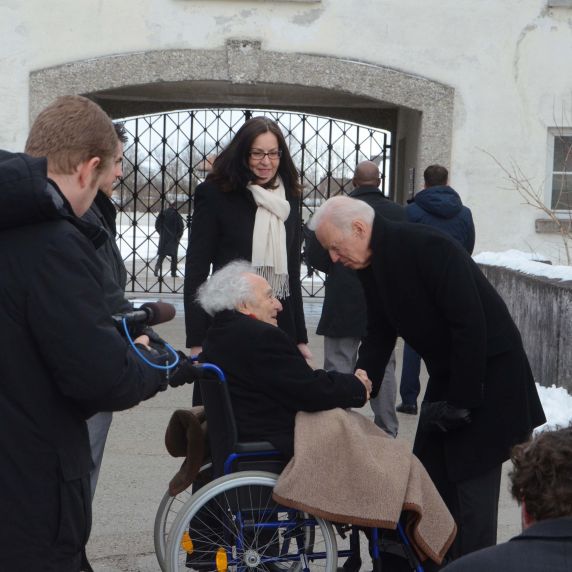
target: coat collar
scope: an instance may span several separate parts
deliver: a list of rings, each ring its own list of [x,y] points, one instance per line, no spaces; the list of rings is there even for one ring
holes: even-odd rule
[[[518,541],[531,539],[554,538],[567,538],[572,539],[572,516],[570,517],[565,517],[538,521],[522,532],[522,534],[510,540],[512,541]]]

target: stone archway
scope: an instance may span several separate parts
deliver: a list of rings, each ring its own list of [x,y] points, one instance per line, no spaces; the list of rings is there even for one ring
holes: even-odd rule
[[[66,94],[84,94],[97,101],[114,117],[200,106],[244,105],[305,110],[365,123],[392,131],[396,143],[397,169],[397,198],[403,201],[406,188],[419,183],[411,179],[412,167],[419,174],[428,163],[450,164],[454,90],[449,86],[387,67],[332,57],[293,53],[282,53],[263,50],[259,41],[245,40],[228,40],[223,50],[168,50],[115,55],[75,62],[32,72],[30,78],[30,115],[32,119],[55,97]]]

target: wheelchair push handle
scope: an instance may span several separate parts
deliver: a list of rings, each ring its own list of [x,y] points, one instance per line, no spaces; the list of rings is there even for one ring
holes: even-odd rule
[[[213,372],[221,382],[226,382],[226,379],[222,370],[213,364],[207,363],[198,363],[193,361],[193,358],[188,358],[180,355],[181,361],[179,366],[174,373],[169,376],[169,385],[172,387],[177,387],[189,383],[189,384],[202,379],[206,378],[205,372]]]

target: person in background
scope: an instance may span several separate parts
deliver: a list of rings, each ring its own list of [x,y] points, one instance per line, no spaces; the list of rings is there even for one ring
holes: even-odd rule
[[[183,219],[174,204],[169,204],[168,208],[164,209],[157,217],[155,224],[155,228],[159,235],[158,257],[154,273],[156,277],[162,276],[162,265],[164,260],[167,255],[170,259],[171,276],[176,278],[177,274],[178,251],[179,243],[184,232],[185,226]]]
[[[123,145],[127,142],[127,138],[124,126],[119,124],[113,124],[118,138],[116,153],[113,158],[113,165],[114,169],[113,178],[99,188],[93,203],[81,219],[95,227],[101,228],[105,232],[106,238],[94,253],[100,261],[103,270],[102,274],[103,290],[110,314],[116,314],[132,311],[132,305],[125,297],[127,273],[121,254],[116,242],[116,208],[111,198],[113,191],[113,183],[122,176]],[[102,461],[104,449],[112,419],[112,411],[98,412],[87,421],[93,466],[90,476],[91,496],[94,497]]]
[[[257,272],[270,283],[274,296],[280,300],[283,309],[278,318],[278,325],[287,333],[306,359],[311,359],[304,317],[300,279],[300,244],[301,222],[299,206],[302,187],[283,135],[278,125],[267,117],[255,117],[245,122],[228,145],[217,157],[205,182],[196,187],[194,198],[194,212],[185,270],[184,295],[187,344],[193,356],[199,354],[211,319],[195,300],[197,289],[207,278],[211,270],[215,271],[233,260],[242,259],[250,261]]]
[[[541,432],[529,441],[515,447],[512,454],[513,469],[509,476],[511,484],[511,494],[521,507],[522,533],[507,542],[472,553],[457,560],[444,569],[448,572],[568,572],[572,569],[572,426],[555,430]]]
[[[354,270],[347,268],[339,262],[332,262],[327,251],[321,247],[313,232],[309,231],[307,254],[309,263],[317,269],[326,273],[324,302],[316,334],[324,336],[324,369],[350,373],[355,371],[361,338],[367,334],[367,312],[365,296],[360,282]],[[372,206],[378,214],[390,220],[401,221],[405,220],[405,209],[385,197],[380,189],[381,177],[378,166],[370,161],[364,161],[357,164],[352,182],[355,187],[349,196],[362,200]],[[398,432],[398,420],[395,412],[396,388],[395,365],[395,354],[392,353],[378,394],[370,399],[370,405],[374,413],[374,423],[394,438]]]
[[[458,193],[448,186],[448,171],[444,166],[434,164],[426,168],[424,172],[424,189],[413,197],[406,208],[407,221],[424,224],[435,227],[449,235],[460,243],[470,255],[473,251],[475,240],[475,229],[470,209],[464,206]],[[403,355],[403,364],[400,385],[400,391],[402,402],[396,407],[397,411],[406,414],[416,415],[418,411],[417,401],[420,391],[420,373],[421,357],[409,344],[405,343]]]

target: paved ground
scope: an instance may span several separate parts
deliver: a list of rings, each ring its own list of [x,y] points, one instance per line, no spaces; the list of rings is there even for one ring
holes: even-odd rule
[[[170,479],[180,466],[182,460],[170,458],[164,447],[164,432],[171,414],[175,409],[190,406],[192,387],[186,387],[171,389],[132,410],[115,414],[105,453],[94,504],[94,522],[88,549],[88,555],[96,572],[159,572],[153,549],[153,522],[157,507]],[[499,519],[499,541],[505,540],[518,533],[520,528],[519,510],[508,494],[505,468],[503,478]],[[323,361],[322,338],[314,335],[321,307],[317,302],[310,302],[305,307],[310,338],[310,345],[315,357],[315,364],[320,367]],[[184,348],[184,323],[181,316],[155,329],[176,348]],[[400,437],[412,442],[417,422],[417,416],[400,415]],[[401,369],[402,342],[397,347],[398,377]],[[179,316],[183,315],[180,300],[169,300],[177,303]],[[372,418],[371,411],[367,405],[362,412]],[[425,371],[422,382],[426,382]]]

